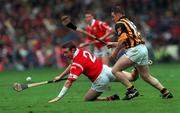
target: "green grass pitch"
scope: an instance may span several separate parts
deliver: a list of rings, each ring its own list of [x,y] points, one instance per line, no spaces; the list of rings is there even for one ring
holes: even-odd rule
[[[86,77],[82,75],[73,85],[65,97],[57,103],[50,104],[46,103],[51,99],[57,96],[62,87],[64,82],[61,82],[27,89],[21,92],[15,92],[12,88],[12,84],[15,82],[26,83],[25,79],[28,75],[32,77],[32,82],[37,82],[51,79],[58,74],[64,70],[54,68],[36,69],[19,72],[14,70],[12,71],[7,71],[0,73],[0,113],[180,113],[180,64],[154,64],[150,69],[152,74],[157,78],[174,94],[174,98],[170,100],[164,100],[159,97],[160,93],[142,80],[139,79],[134,83],[135,85],[142,95],[129,101],[125,101],[119,100],[121,101],[107,102],[83,102],[83,97],[87,90],[90,88],[91,84]],[[102,96],[107,96],[111,95],[115,93],[119,94],[122,98],[123,95],[124,97],[125,89],[119,82],[111,83],[111,90],[104,92]]]

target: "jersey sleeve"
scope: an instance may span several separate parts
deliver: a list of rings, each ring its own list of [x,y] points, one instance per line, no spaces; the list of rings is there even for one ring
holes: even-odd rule
[[[125,38],[129,38],[126,36],[125,30],[126,32],[126,29],[124,25],[125,24],[119,23],[118,22],[115,26],[115,29],[118,35],[118,41],[122,41],[127,39]]]
[[[99,24],[100,29],[105,31],[109,30],[107,31],[112,31],[112,28],[105,22],[100,21]]]
[[[76,63],[72,63],[70,70],[70,74],[68,78],[68,80],[74,81],[80,76],[83,71],[83,68],[81,64]]]

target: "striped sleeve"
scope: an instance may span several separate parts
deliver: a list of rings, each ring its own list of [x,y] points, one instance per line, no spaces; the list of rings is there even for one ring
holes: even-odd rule
[[[125,28],[124,24],[120,23],[118,23],[115,25],[115,29],[119,37],[123,32],[125,32],[126,28]]]

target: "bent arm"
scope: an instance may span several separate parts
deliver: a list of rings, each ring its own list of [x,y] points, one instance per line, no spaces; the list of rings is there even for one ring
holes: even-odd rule
[[[106,39],[111,39],[113,36],[113,31],[111,31],[107,30],[105,35],[99,39],[103,40]]]
[[[117,44],[116,49],[115,47],[114,54],[116,54],[117,55],[119,51],[121,51],[122,50],[124,46],[123,47],[123,42],[119,41]]]
[[[119,42],[108,42],[107,45],[108,48],[113,48],[117,47],[118,43]]]
[[[101,31],[105,31],[105,34],[101,37],[99,38],[102,40],[107,39],[111,39],[113,36],[113,31],[111,27],[105,22],[100,21],[99,24],[99,29],[100,27]]]
[[[121,51],[125,48],[124,47],[122,42],[119,42],[114,45],[117,45],[115,49],[110,56],[110,58],[111,60],[115,58],[116,58],[116,57],[120,51]]]
[[[63,79],[62,78],[70,73],[71,63],[62,73],[54,78],[55,82],[57,80]]]

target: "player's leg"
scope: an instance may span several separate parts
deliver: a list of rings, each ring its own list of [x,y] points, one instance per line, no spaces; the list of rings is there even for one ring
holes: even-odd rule
[[[93,101],[97,99],[97,97],[101,95],[102,93],[103,92],[98,92],[90,88],[86,94],[84,98],[84,101]]]
[[[157,89],[161,92],[163,98],[173,98],[173,96],[159,81],[159,80],[154,77],[149,73],[149,69],[148,65],[143,65],[145,66],[137,66],[137,68],[139,72],[139,73],[144,81],[145,81]]]
[[[93,82],[91,87],[86,94],[84,98],[84,101],[93,101],[97,99],[97,97],[101,95],[104,90],[105,90],[108,85],[109,81],[108,78],[103,75],[104,71],[104,66],[102,70],[102,71],[96,80]]]
[[[145,45],[140,45],[139,47],[138,45],[139,54],[143,57],[138,58],[141,59],[136,63],[138,64],[136,68],[137,68],[139,73],[144,81],[145,81],[157,89],[162,93],[162,97],[165,98],[172,98],[173,96],[158,80],[154,77],[150,75],[149,70],[148,61],[149,63],[148,58],[148,51]]]
[[[135,67],[134,70],[133,68],[131,72],[123,71],[122,72],[124,73],[128,80],[132,82],[132,81],[136,81],[138,79],[139,75],[138,71]]]
[[[132,81],[136,81],[139,77],[139,73],[136,67],[136,65],[131,71],[131,73],[126,71],[122,71],[127,75],[125,76],[129,79],[128,80]],[[150,60],[148,62],[149,67],[151,65],[152,65],[153,62]]]
[[[112,68],[112,72],[116,77],[116,78],[122,82],[122,84],[126,86],[127,87],[133,86],[132,85],[127,78],[125,74],[122,70],[128,67],[133,64],[133,62],[125,56],[122,56],[122,58],[121,56]]]
[[[123,71],[122,71],[127,79],[131,82],[132,82],[136,81],[139,77],[139,73],[138,73],[137,69],[133,69],[131,72]],[[120,80],[116,79],[112,82],[120,82],[118,81]]]
[[[124,98],[124,100],[128,100],[133,98],[139,95],[139,92],[135,89],[133,84],[131,83],[130,82],[127,78],[126,75],[122,70],[132,65],[133,63],[127,56],[123,55],[124,56],[120,57],[113,67],[112,70],[112,72],[116,77],[120,82],[121,80],[121,82],[125,87],[126,85],[127,90],[126,95]]]
[[[86,94],[84,98],[84,101],[108,101],[119,100],[119,96],[116,94],[113,95],[108,97],[99,97],[102,93],[103,92],[98,92],[94,90],[91,88],[90,88],[88,92]]]
[[[95,100],[98,101],[111,101],[120,100],[120,97],[116,94],[114,94],[114,95],[106,97],[99,97]]]
[[[89,90],[86,94],[84,98],[85,101],[95,101],[93,100],[102,101],[118,100],[119,100],[119,96],[116,94],[112,96],[106,97],[99,97],[102,93],[103,92],[106,90],[109,85],[110,81],[113,81],[115,78],[111,71],[111,68],[106,65],[103,65],[103,67],[102,71],[98,77],[92,84],[91,88]]]

